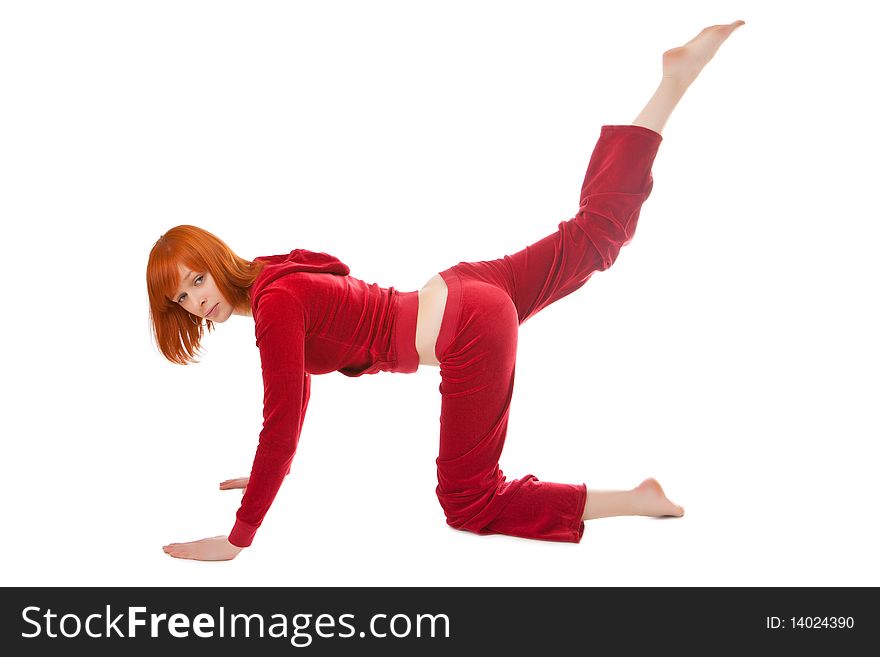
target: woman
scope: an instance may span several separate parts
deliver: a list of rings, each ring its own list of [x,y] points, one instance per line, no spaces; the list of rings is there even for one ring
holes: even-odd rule
[[[653,186],[651,167],[662,140],[661,132],[678,101],[721,45],[744,21],[707,27],[685,45],[663,53],[663,76],[657,91],[631,125],[603,126],[586,173],[577,216],[559,224],[559,231],[512,255],[489,261],[462,262],[434,276],[419,292],[403,292],[368,284],[349,275],[349,268],[331,255],[298,249],[288,254],[243,260],[212,234],[192,226],[177,226],[158,239],[151,252],[146,273],[151,315],[157,343],[166,358],[181,365],[192,361],[205,331],[235,315],[253,316],[264,381],[264,422],[250,477],[224,481],[220,489],[242,488],[244,492],[231,534],[163,547],[173,557],[203,560],[229,560],[250,544],[292,463],[309,399],[310,375],[338,371],[353,377],[380,372],[415,372],[421,364],[440,366],[441,418],[437,494],[450,526],[480,534],[502,534],[542,540],[580,542],[586,520],[620,515],[683,516],[683,508],[672,503],[653,478],[630,490],[587,492],[586,486],[545,482],[531,475],[508,482],[498,465],[505,437],[514,376],[518,326],[546,306],[582,287],[595,271],[606,270],[632,238],[641,209]]]

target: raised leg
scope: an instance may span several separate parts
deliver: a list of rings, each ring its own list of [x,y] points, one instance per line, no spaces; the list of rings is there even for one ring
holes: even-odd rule
[[[494,260],[458,263],[453,269],[470,278],[484,281],[504,290],[513,301],[521,324],[549,305],[567,296],[584,285],[596,271],[606,270],[614,263],[622,247],[633,238],[642,205],[650,194],[653,184],[651,168],[663,138],[655,132],[644,127],[631,125],[604,125],[593,151],[581,189],[579,209],[574,218],[559,223],[557,231],[515,253]]]
[[[457,264],[457,268],[470,277],[485,281],[506,291],[514,302],[521,323],[549,305],[583,286],[595,272],[605,270],[613,264],[620,251],[633,237],[642,205],[650,194],[653,184],[651,168],[662,139],[662,130],[681,97],[732,32],[745,22],[737,21],[730,24],[707,27],[685,45],[666,51],[663,55],[663,77],[655,93],[631,125],[607,125],[602,127],[600,137],[593,151],[581,191],[579,211],[573,219],[559,224],[558,231],[516,253],[492,260]]]

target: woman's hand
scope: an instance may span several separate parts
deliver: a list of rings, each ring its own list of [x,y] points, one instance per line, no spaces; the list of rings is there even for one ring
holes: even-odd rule
[[[243,548],[230,544],[225,534],[186,543],[173,543],[162,547],[165,553],[175,558],[190,559],[204,561],[220,561],[234,559]]]
[[[238,489],[242,489],[242,494],[244,494],[246,490],[249,481],[249,477],[240,477],[242,478],[231,479],[221,482],[219,486],[220,490]]]
[[[205,561],[233,560],[243,548],[230,544],[226,535],[221,535],[186,543],[173,543],[162,547],[164,552],[172,557]],[[222,481],[219,486],[220,490],[241,489],[244,495],[250,477],[243,477]]]

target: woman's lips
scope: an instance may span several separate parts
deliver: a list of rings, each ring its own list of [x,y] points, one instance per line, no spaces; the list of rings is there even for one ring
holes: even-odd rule
[[[207,313],[206,317],[211,317],[219,306],[219,303],[218,303]]]

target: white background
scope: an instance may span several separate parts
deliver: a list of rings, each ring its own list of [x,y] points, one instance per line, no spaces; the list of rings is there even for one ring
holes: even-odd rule
[[[3,353],[2,474],[5,485],[0,579],[4,585],[405,585],[698,585],[880,585],[877,561],[878,336],[876,26],[867,3],[658,2],[174,2],[6,2],[0,12],[0,215],[3,227]],[[248,473],[262,422],[260,365],[250,318],[233,317],[205,340],[201,364],[181,368],[164,360],[151,339],[144,280],[148,251],[166,229],[185,222],[211,230],[245,258],[303,248],[337,255],[362,280],[409,292],[457,261],[498,258],[546,236],[575,214],[583,176],[602,124],[631,124],[659,83],[662,51],[685,43],[707,25],[745,20],[682,99],[665,130],[636,236],[611,269],[521,327],[516,386],[502,467],[507,475],[626,489],[653,475],[686,511],[684,519],[616,518],[590,521],[580,545],[467,534],[448,528],[434,492],[440,401],[438,368],[349,379],[337,373],[316,378],[295,464],[251,547],[230,563],[202,563],[169,558],[160,546],[229,532],[241,494],[217,491],[218,481]]]

